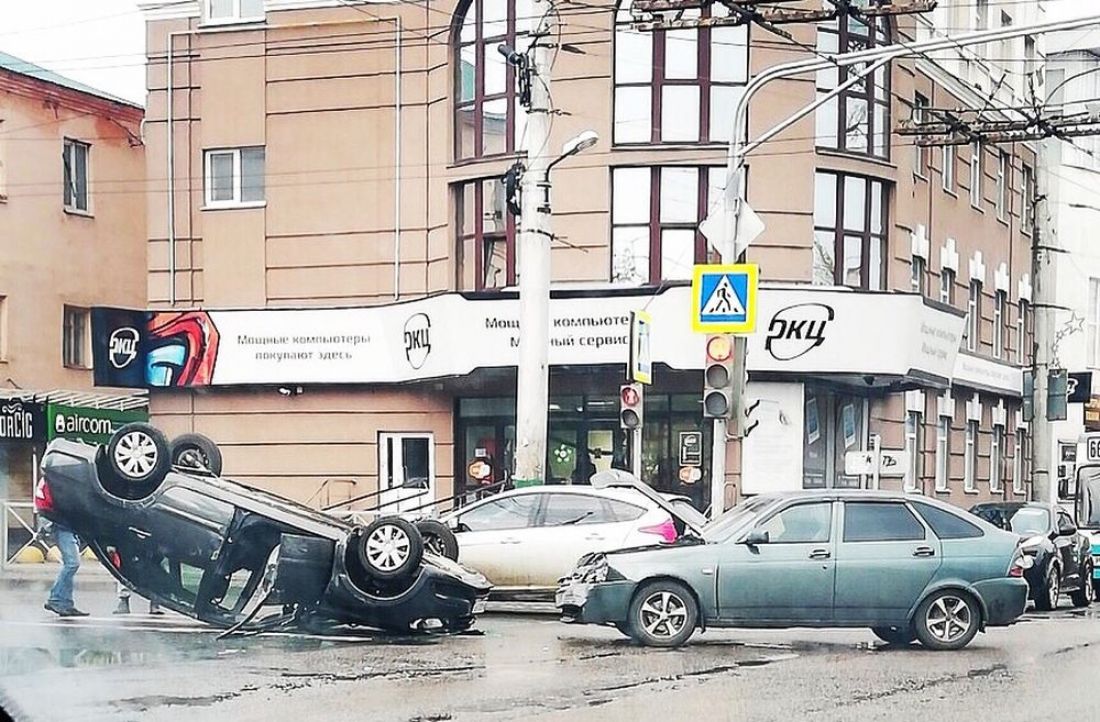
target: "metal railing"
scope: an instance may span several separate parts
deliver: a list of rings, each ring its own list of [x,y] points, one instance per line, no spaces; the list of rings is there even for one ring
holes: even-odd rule
[[[1,501],[2,517],[0,517],[0,569],[6,569],[15,563],[15,559],[28,547],[34,543],[36,537],[34,505],[32,501]]]

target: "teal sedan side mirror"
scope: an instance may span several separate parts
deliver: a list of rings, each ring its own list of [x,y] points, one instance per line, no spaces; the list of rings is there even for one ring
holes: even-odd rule
[[[744,538],[743,543],[749,546],[756,546],[762,544],[768,544],[770,540],[769,531],[754,529]]]

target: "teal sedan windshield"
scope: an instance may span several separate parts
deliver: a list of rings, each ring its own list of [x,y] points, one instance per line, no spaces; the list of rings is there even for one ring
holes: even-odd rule
[[[763,511],[777,501],[778,497],[772,496],[758,496],[746,500],[726,512],[703,528],[703,538],[709,542],[720,542],[724,541],[737,531],[745,527]]]

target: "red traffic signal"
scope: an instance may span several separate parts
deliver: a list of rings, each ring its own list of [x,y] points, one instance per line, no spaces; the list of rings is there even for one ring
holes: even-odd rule
[[[724,334],[708,336],[706,343],[706,359],[705,363],[703,405],[705,418],[728,418],[732,407],[732,397],[734,350],[732,337]]]
[[[620,424],[623,429],[632,430],[642,427],[643,421],[643,393],[641,384],[634,383],[623,385],[620,390]]]

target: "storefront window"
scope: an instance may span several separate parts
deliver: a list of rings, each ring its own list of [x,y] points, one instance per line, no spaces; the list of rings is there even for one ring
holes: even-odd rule
[[[804,416],[805,422],[803,448],[803,488],[861,488],[861,477],[845,474],[845,457],[848,452],[866,449],[866,424],[865,401],[862,397],[843,395],[806,386]]]

